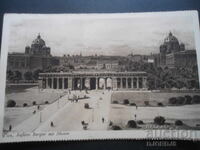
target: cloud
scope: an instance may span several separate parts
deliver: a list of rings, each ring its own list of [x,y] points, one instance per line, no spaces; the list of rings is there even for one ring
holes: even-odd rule
[[[10,28],[9,51],[14,52],[24,52],[25,45],[31,45],[32,42],[36,37],[39,32],[46,43],[46,45],[51,47],[51,51],[53,55],[74,54],[80,54],[81,51],[83,55],[96,54],[119,55],[127,55],[130,53],[150,54],[152,52],[158,52],[160,45],[171,30],[181,43],[182,42],[186,44],[186,48],[190,49],[194,49],[194,42],[193,25],[190,17],[186,16],[179,17],[175,16],[165,16],[165,17],[157,15],[153,16],[144,15],[140,17],[133,15],[135,14],[123,15],[124,14],[113,17],[109,17],[109,15],[38,15],[18,15],[12,22]]]

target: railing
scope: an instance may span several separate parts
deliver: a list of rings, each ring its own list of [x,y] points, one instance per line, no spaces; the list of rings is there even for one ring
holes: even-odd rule
[[[100,77],[98,76],[103,77],[120,77],[135,76],[141,75],[142,76],[147,76],[147,73],[145,72],[73,72],[69,73],[63,72],[57,73],[53,72],[51,73],[40,73],[39,76],[42,77],[67,77],[65,76],[70,77]]]

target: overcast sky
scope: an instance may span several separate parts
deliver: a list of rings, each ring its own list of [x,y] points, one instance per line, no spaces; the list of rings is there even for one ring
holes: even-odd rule
[[[126,14],[94,15],[96,14],[88,15],[77,15],[14,15],[9,30],[9,52],[24,52],[27,45],[31,45],[32,42],[37,36],[39,32],[41,36],[45,41],[47,46],[51,47],[51,53],[54,55],[61,56],[64,54],[73,54],[92,55],[96,54],[101,55],[127,55],[131,53],[136,54],[143,54],[158,53],[160,44],[162,44],[164,39],[170,31],[178,38],[179,42],[185,43],[187,49],[194,49],[194,38],[192,18],[188,16],[161,15],[142,15]]]

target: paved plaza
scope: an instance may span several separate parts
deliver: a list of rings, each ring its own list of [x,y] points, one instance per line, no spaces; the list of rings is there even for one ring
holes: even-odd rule
[[[35,130],[36,132],[41,131],[72,131],[83,130],[83,125],[82,127],[81,121],[83,121],[88,124],[88,130],[107,130],[109,119],[109,111],[110,107],[111,91],[89,91],[89,98],[80,100],[77,102],[69,102],[63,107],[52,115],[47,121],[43,123]],[[89,109],[84,108],[84,103],[88,103],[90,107]],[[82,93],[78,91],[74,91],[70,94],[79,94]],[[54,124],[53,128],[50,125],[52,121]],[[104,122],[103,123],[102,118],[104,118]],[[65,97],[67,100],[67,95]]]
[[[174,122],[176,119],[180,119],[185,123],[190,126],[195,126],[196,124],[200,124],[200,118],[199,116],[200,110],[198,109],[199,105],[172,106],[159,107],[145,106],[138,106],[137,110],[135,106],[131,106],[120,104],[111,104],[112,95],[119,93],[108,90],[93,90],[89,91],[81,90],[76,90],[74,91],[66,92],[65,95],[54,102],[53,103],[41,106],[41,110],[37,110],[36,106],[28,107],[24,107],[6,108],[5,120],[4,129],[7,130],[10,124],[13,126],[12,132],[28,132],[33,131],[37,132],[44,131],[77,131],[84,130],[82,122],[87,124],[87,130],[109,130],[109,124],[111,120],[115,125],[125,126],[129,120],[141,120],[146,123],[153,122],[153,119],[157,116],[164,116],[167,120],[167,122],[172,121]],[[74,95],[75,96],[79,97],[79,101],[73,100]],[[89,104],[89,108],[85,108],[85,104]],[[35,114],[32,113],[36,110]]]

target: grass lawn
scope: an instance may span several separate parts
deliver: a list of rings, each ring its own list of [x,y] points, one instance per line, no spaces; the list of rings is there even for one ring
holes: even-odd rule
[[[200,124],[200,108],[199,110],[200,105],[194,105],[176,106],[156,107],[140,107],[136,108],[135,106],[124,105],[120,104],[111,104],[110,117],[109,116],[110,121],[112,121],[114,125],[120,126],[123,129],[130,129],[128,128],[127,127],[127,122],[130,120],[141,120],[145,123],[142,125],[138,125],[139,129],[150,129],[148,128],[156,129],[160,128],[165,129],[200,129],[200,128],[195,125]],[[156,116],[161,116],[165,117],[166,121],[165,120],[166,124],[163,126],[158,126],[153,124],[153,121]],[[177,120],[181,120],[184,124],[183,126],[175,126],[174,123]]]

